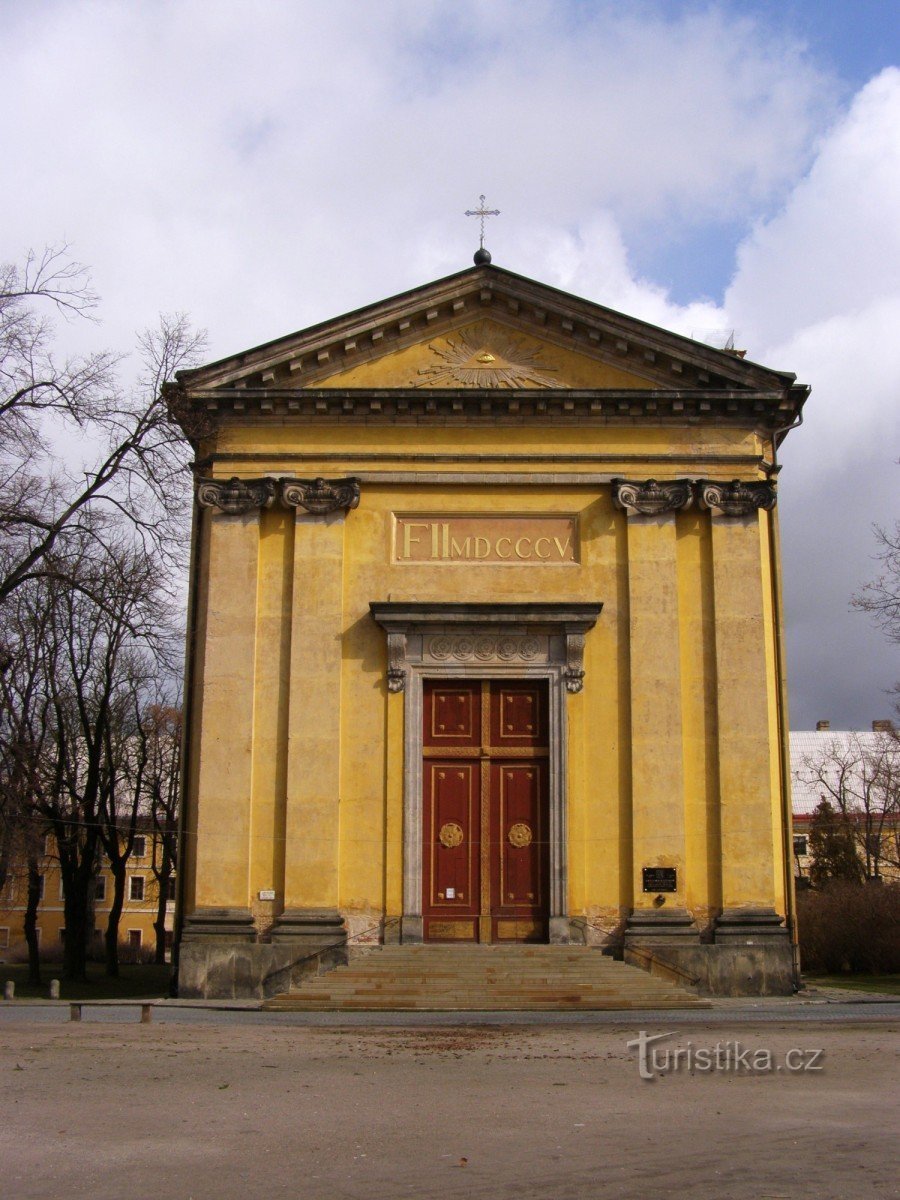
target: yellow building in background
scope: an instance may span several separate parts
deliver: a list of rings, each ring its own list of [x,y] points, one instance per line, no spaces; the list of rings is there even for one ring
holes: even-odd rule
[[[153,956],[156,944],[155,922],[157,917],[159,889],[152,867],[161,853],[157,835],[151,831],[135,836],[134,850],[128,861],[125,897],[119,927],[120,958],[124,961],[142,961]],[[37,917],[37,931],[42,958],[49,960],[62,956],[65,924],[62,881],[53,836],[48,834],[44,840],[43,852],[38,861],[41,878],[41,897]],[[0,961],[13,962],[27,960],[24,924],[28,885],[27,866],[20,860],[13,860],[5,887],[0,892]],[[105,857],[100,862],[94,885],[94,945],[91,952],[94,957],[103,957],[103,941],[113,897],[113,877]],[[166,954],[171,951],[174,922],[175,877],[166,904]]]
[[[682,968],[713,992],[787,992],[793,986],[791,828],[776,499],[777,445],[798,418],[808,390],[789,375],[663,330],[490,265],[483,254],[474,268],[180,376],[166,394],[197,452],[186,721],[186,761],[178,931],[180,995],[261,995],[282,991],[309,952],[374,943],[578,943]]]

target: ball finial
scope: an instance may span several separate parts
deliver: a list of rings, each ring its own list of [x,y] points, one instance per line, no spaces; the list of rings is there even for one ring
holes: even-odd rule
[[[475,252],[473,260],[476,265],[490,264],[492,260],[492,257],[489,251],[482,246]]]

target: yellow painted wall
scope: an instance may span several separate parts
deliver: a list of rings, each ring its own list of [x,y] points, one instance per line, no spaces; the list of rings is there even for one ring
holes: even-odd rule
[[[239,612],[255,640],[252,694],[235,696],[231,735],[245,737],[242,713],[252,712],[252,781],[243,814],[222,805],[196,822],[197,771],[189,778],[187,830],[198,839],[221,839],[233,859],[227,903],[251,906],[263,931],[282,906],[338,904],[357,934],[400,910],[402,861],[403,697],[387,694],[385,635],[369,616],[370,601],[601,601],[604,611],[586,643],[584,692],[568,697],[569,908],[603,936],[633,904],[641,862],[634,857],[633,782],[637,753],[654,754],[663,737],[681,796],[645,788],[643,822],[665,829],[675,806],[685,830],[678,890],[701,924],[722,905],[722,746],[754,776],[747,795],[764,795],[765,810],[732,820],[731,904],[747,880],[747,902],[785,903],[780,845],[781,774],[768,516],[742,521],[737,567],[752,553],[758,566],[745,595],[739,581],[716,578],[714,517],[693,508],[671,519],[671,589],[654,601],[665,606],[675,672],[670,695],[659,678],[660,703],[633,704],[632,661],[654,650],[632,642],[635,629],[659,630],[631,611],[628,518],[611,503],[611,478],[760,478],[753,466],[713,465],[714,456],[759,455],[763,447],[757,434],[734,427],[650,425],[573,427],[308,424],[268,418],[224,423],[217,442],[200,450],[229,456],[212,468],[217,475],[362,476],[360,506],[328,528],[305,527],[301,551],[292,513],[276,507],[261,513],[256,552],[244,537],[237,593],[217,598],[203,559],[197,569],[200,609],[240,625]],[[580,565],[426,565],[391,563],[391,521],[393,513],[575,513],[580,522]],[[761,676],[740,680],[740,663],[728,661],[729,687],[739,686],[762,710],[763,739],[748,747],[726,721],[738,721],[741,697],[722,707],[717,603],[735,606],[733,632],[745,618],[754,644],[747,662],[764,664]],[[300,745],[317,719],[340,732],[307,755],[308,771],[339,782],[336,797],[325,782],[291,777],[287,744]],[[340,713],[325,717],[331,676],[315,661],[296,663],[300,635],[304,644],[340,647]],[[188,864],[186,910],[215,901]],[[202,655],[194,682],[194,738],[202,740],[204,677]],[[334,877],[316,860],[315,841],[338,846]],[[496,472],[496,482],[447,483],[447,472]],[[201,509],[201,545],[228,518]],[[554,474],[592,471],[585,483],[556,483]],[[215,692],[216,722],[228,721],[228,704]],[[195,853],[213,869],[219,842]],[[511,471],[542,477],[530,485],[507,480]],[[249,847],[244,883],[236,880],[245,841]],[[307,869],[284,885],[298,854]],[[641,603],[654,604],[651,570]],[[275,889],[275,903],[257,900],[260,889]],[[292,807],[291,795],[307,796],[309,808]],[[464,456],[459,462],[429,460],[434,454]],[[316,547],[328,541],[327,561],[318,561]],[[301,696],[296,672],[303,671],[308,693]],[[196,639],[206,645],[208,615]],[[733,530],[722,528],[724,555]],[[390,481],[369,478],[376,472],[392,472]]]

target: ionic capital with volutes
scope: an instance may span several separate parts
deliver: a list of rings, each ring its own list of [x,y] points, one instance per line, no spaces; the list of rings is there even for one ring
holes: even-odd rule
[[[691,485],[689,480],[658,481],[652,478],[645,481],[629,481],[615,478],[612,482],[614,504],[631,515],[655,516],[680,511],[688,508],[692,501]]]
[[[241,479],[235,476],[227,480],[201,478],[197,480],[196,497],[200,507],[217,508],[229,516],[243,515],[255,509],[269,508],[273,504],[276,492],[275,481],[268,477],[257,479]]]
[[[281,484],[281,500],[286,507],[301,508],[313,515],[322,516],[341,510],[346,511],[358,507],[360,500],[360,481],[354,477],[328,481],[319,477],[313,480],[291,479],[282,479]]]
[[[709,481],[698,481],[699,498],[701,507],[714,510],[726,517],[739,517],[746,516],[760,509],[768,511],[775,507],[777,496],[774,483],[767,481],[749,481],[733,480],[729,482]]]

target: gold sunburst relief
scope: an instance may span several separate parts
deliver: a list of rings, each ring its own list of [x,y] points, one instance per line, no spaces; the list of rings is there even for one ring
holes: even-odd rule
[[[494,388],[563,388],[563,384],[553,377],[554,368],[540,362],[541,348],[529,346],[524,339],[510,336],[481,323],[447,338],[444,345],[430,345],[429,349],[440,361],[419,370],[420,379],[415,386]]]

